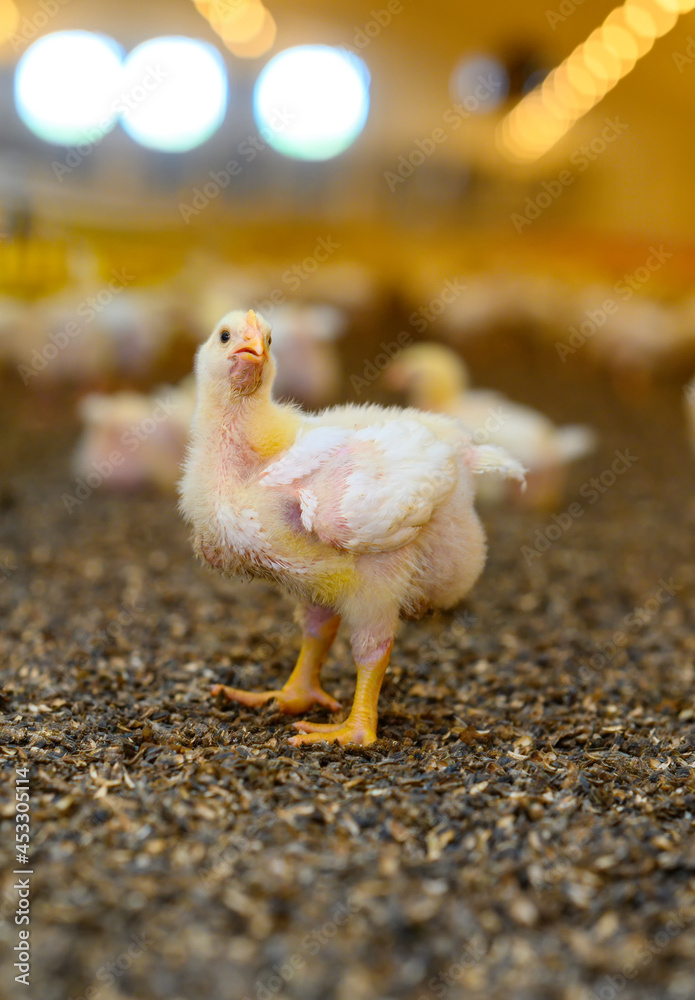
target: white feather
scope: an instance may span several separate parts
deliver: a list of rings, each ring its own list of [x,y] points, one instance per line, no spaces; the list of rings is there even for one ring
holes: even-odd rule
[[[266,468],[259,478],[269,485],[286,485],[306,476],[316,470],[326,458],[333,454],[345,441],[348,431],[339,427],[330,426],[313,429],[307,432],[300,430],[294,445],[284,456]]]
[[[301,490],[297,490],[300,501],[301,519],[303,527],[310,532],[313,528],[313,518],[318,505],[318,497],[312,492],[308,490]]]
[[[303,526],[331,544],[355,552],[391,551],[408,543],[430,519],[435,508],[449,495],[456,481],[456,440],[442,441],[427,427],[416,420],[402,420],[384,421],[358,429],[328,427],[312,429],[300,436],[297,442],[282,458],[267,469],[262,479],[265,485],[276,486],[296,484]]]
[[[506,478],[513,478],[525,483],[525,475],[527,471],[521,463],[506,452],[503,448],[493,445],[471,445],[464,449],[465,460],[471,472],[475,474],[482,474],[490,472],[500,473]]]

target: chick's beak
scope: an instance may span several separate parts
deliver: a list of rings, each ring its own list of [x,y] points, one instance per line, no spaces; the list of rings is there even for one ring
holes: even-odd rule
[[[249,361],[260,363],[266,359],[266,351],[264,341],[261,334],[257,331],[253,330],[247,330],[242,341],[228,356],[230,361],[236,356],[240,356]]]

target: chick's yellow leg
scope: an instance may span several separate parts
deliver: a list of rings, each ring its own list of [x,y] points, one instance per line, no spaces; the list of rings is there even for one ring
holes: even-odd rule
[[[303,638],[299,656],[295,668],[282,689],[257,692],[246,691],[221,685],[215,685],[210,692],[214,695],[221,694],[227,699],[252,707],[259,707],[272,700],[276,702],[279,710],[287,714],[297,714],[305,711],[316,703],[335,711],[340,710],[340,704],[323,690],[320,683],[320,673],[329,650],[335,638],[340,622],[340,617],[317,607],[304,608],[303,619]]]
[[[376,649],[375,656],[357,662],[357,678],[355,695],[350,714],[344,722],[339,724],[322,724],[300,721],[293,724],[302,734],[291,738],[289,742],[296,746],[316,742],[337,742],[343,745],[351,743],[366,746],[377,740],[378,702],[380,690],[389,661],[393,645],[393,638]]]

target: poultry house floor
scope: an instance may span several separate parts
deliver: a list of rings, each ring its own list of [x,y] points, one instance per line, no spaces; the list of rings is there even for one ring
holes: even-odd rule
[[[502,509],[484,512],[491,554],[483,577],[463,608],[403,626],[381,697],[380,740],[370,748],[290,747],[288,720],[270,708],[260,712],[214,702],[208,688],[219,681],[246,687],[280,685],[299,647],[290,605],[269,586],[225,581],[196,565],[173,499],[147,495],[114,497],[98,487],[69,513],[61,496],[74,488],[67,466],[76,431],[67,401],[6,391],[3,408],[0,574],[2,697],[2,994],[37,1000],[400,1000],[614,1000],[690,1000],[695,994],[695,666],[695,461],[686,446],[679,389],[672,385],[631,404],[616,398],[608,381],[531,359],[507,378],[517,397],[541,403],[555,418],[588,420],[602,433],[601,449],[572,469],[566,500],[555,516]],[[31,811],[30,987],[14,982],[18,937],[14,810],[15,768],[29,767]],[[349,706],[355,681],[347,644],[342,634],[326,669],[326,688]]]

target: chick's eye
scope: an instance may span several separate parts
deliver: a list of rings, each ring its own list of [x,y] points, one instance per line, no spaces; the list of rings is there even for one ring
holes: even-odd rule
[[[267,342],[267,343],[269,347],[272,343],[272,336],[270,335],[268,335]]]
[[[228,330],[223,330],[220,334],[220,341],[223,343],[227,343],[230,339],[230,334]]]

